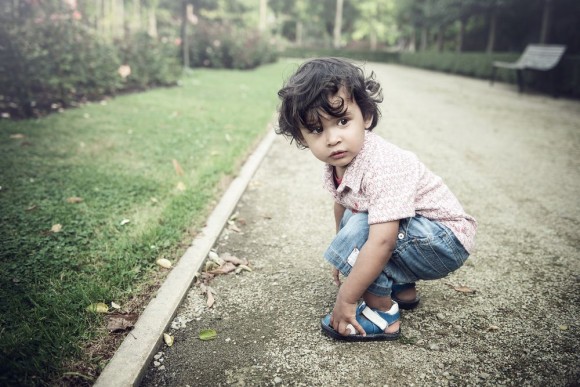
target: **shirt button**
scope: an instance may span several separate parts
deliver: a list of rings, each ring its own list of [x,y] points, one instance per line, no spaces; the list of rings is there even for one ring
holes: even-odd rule
[[[402,240],[402,238],[403,240],[405,236],[404,233],[399,233],[398,235],[398,239]]]

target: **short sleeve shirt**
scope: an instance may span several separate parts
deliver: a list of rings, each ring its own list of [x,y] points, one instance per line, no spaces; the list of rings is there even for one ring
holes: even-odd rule
[[[461,205],[455,196],[444,183],[441,178],[433,173],[412,153],[389,143],[373,132],[367,131],[362,149],[347,167],[339,187],[334,184],[334,167],[327,165],[324,172],[324,186],[332,195],[336,202],[353,211],[368,212],[368,224],[383,223],[421,215],[429,219],[440,222],[452,231],[468,252],[474,248],[477,224],[474,218],[465,213]]]

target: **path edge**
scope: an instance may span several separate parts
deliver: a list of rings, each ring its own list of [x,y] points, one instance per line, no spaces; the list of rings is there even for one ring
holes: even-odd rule
[[[178,308],[185,297],[193,281],[195,273],[199,271],[207,255],[212,248],[247,187],[250,181],[271,147],[276,135],[270,123],[267,132],[257,147],[247,159],[236,178],[232,181],[221,199],[208,218],[206,224],[183,255],[174,266],[155,296],[149,303],[139,318],[133,330],[129,332],[94,384],[95,387],[125,386],[138,386],[148,366],[161,343],[163,334],[174,317]]]

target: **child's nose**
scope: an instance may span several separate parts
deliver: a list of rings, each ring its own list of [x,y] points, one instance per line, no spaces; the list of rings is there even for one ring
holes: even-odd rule
[[[341,142],[341,138],[339,130],[336,128],[330,128],[326,131],[327,135],[327,145],[329,146],[333,146]]]

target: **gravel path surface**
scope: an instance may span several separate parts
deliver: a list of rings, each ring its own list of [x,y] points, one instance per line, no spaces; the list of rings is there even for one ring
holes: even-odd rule
[[[300,151],[279,137],[240,202],[237,225],[242,233],[225,230],[216,246],[219,254],[227,253],[249,260],[254,271],[217,277],[211,283],[217,303],[209,310],[199,287],[194,287],[179,311],[173,329],[175,344],[171,347],[163,346],[142,382],[142,386],[296,385],[301,386],[390,386],[457,385],[558,386],[577,385],[580,380],[580,251],[580,102],[527,94],[519,96],[513,86],[501,85],[490,86],[484,81],[389,65],[367,63],[367,70],[374,69],[384,88],[383,118],[376,131],[392,142],[416,153],[431,170],[443,177],[465,207],[479,222],[477,250],[463,268],[445,279],[417,284],[423,299],[418,310],[403,313],[402,339],[396,342],[346,344],[334,341],[320,334],[319,318],[331,310],[337,292],[322,254],[333,235],[332,201],[320,184],[322,165],[307,151]],[[219,336],[213,341],[198,340],[200,329],[214,328]],[[460,284],[476,291],[472,295],[454,290]]]

